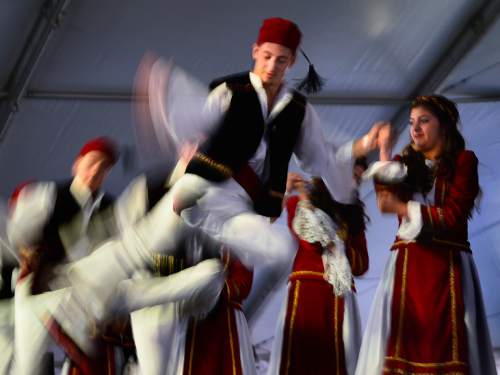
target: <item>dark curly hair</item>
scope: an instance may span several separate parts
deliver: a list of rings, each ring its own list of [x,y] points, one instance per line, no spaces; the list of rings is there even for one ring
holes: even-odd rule
[[[311,202],[314,206],[326,212],[339,227],[346,227],[349,234],[354,236],[365,230],[365,223],[370,220],[364,211],[364,205],[362,201],[358,199],[354,204],[343,204],[338,202],[333,199],[321,177],[312,177],[311,180],[309,193]]]
[[[412,141],[402,150],[402,162],[408,166],[408,175],[405,181],[411,191],[427,194],[432,189],[435,173],[444,173],[446,178],[452,178],[455,171],[455,162],[458,155],[461,151],[465,149],[465,141],[458,129],[458,124],[460,120],[459,112],[454,102],[441,95],[431,95],[429,96],[417,96],[412,102],[410,106],[410,111],[415,108],[422,107],[431,112],[439,121],[443,142],[443,150],[439,160],[440,166],[437,171],[430,170],[426,165],[423,153],[415,149]]]

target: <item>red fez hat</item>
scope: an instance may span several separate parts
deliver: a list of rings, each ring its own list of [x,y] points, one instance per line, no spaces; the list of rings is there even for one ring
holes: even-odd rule
[[[109,139],[105,137],[100,137],[93,139],[84,144],[79,153],[78,156],[79,157],[83,156],[92,151],[97,151],[101,152],[107,156],[110,160],[112,164],[115,164],[118,158],[118,154],[117,149],[114,143]]]
[[[289,20],[281,18],[270,18],[264,20],[260,29],[257,41],[255,42],[259,45],[266,42],[276,43],[284,46],[290,49],[295,54],[297,48],[300,43],[302,35],[297,25]]]

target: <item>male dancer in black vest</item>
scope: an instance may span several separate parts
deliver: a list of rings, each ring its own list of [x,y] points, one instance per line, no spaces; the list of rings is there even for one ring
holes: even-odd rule
[[[294,154],[302,168],[310,174],[322,176],[332,195],[337,201],[347,203],[354,198],[354,185],[352,181],[352,169],[354,160],[375,148],[380,125],[376,125],[362,138],[338,148],[325,141],[318,116],[303,96],[284,82],[285,71],[293,65],[301,36],[299,29],[292,21],[279,18],[264,20],[252,52],[255,64],[252,72],[228,77],[216,82],[206,104],[207,123],[214,123],[207,140],[189,164],[186,173],[146,216],[130,229],[122,232],[121,238],[108,243],[90,256],[74,265],[71,272],[74,284],[82,283],[90,294],[101,294],[100,299],[105,299],[119,279],[128,277],[136,269],[151,261],[151,251],[161,251],[167,253],[174,251],[183,231],[179,229],[186,224],[197,228],[228,247],[246,265],[262,262],[279,262],[290,257],[296,248],[296,242],[289,232],[271,224],[269,218],[279,216],[290,158]],[[150,100],[149,103],[158,103],[162,100]]]
[[[47,332],[40,320],[41,307],[51,305],[61,297],[61,293],[53,293],[50,284],[55,275],[56,267],[64,263],[77,260],[89,254],[96,245],[116,233],[111,197],[100,191],[105,177],[117,159],[116,146],[108,138],[97,138],[87,142],[81,149],[72,165],[73,179],[64,183],[46,182],[28,184],[22,189],[12,209],[8,224],[8,233],[10,241],[21,252],[32,260],[28,263],[24,262],[16,289],[15,344],[15,372],[21,374],[39,373],[42,358],[49,342]]]

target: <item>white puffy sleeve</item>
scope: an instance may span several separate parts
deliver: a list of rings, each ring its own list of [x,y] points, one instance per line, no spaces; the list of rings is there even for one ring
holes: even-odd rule
[[[408,201],[407,206],[408,216],[404,217],[403,218],[398,230],[397,235],[402,239],[406,241],[414,240],[420,233],[423,227],[423,221],[421,211],[421,206],[419,202],[413,201]]]
[[[147,202],[147,183],[145,175],[140,175],[134,179],[120,195],[115,204],[115,213],[118,226],[121,231],[135,223],[146,214]]]
[[[170,138],[179,146],[187,142],[193,143],[198,142],[209,136],[217,124],[224,109],[225,103],[229,103],[231,95],[225,84],[221,84],[209,93],[208,88],[194,77],[179,67],[167,62],[159,58],[153,65],[150,72],[148,89],[149,107],[155,133],[159,139]]]
[[[352,154],[352,141],[338,147],[330,142],[326,141],[322,129],[320,120],[316,112],[310,104],[307,104],[305,115],[297,143],[294,152],[297,162],[304,171],[312,175],[321,176],[333,197],[337,201],[343,203],[352,203],[355,198],[355,183],[353,177],[353,166],[354,162]]]
[[[30,184],[23,189],[20,194],[7,223],[7,235],[11,243],[16,247],[23,246],[28,247],[38,244],[42,238],[44,226],[45,226],[53,212],[56,199],[56,184],[53,182],[44,182],[42,183]]]
[[[366,180],[374,178],[381,182],[386,183],[398,183],[402,181],[406,177],[407,173],[407,167],[402,163],[398,161],[378,161],[371,164],[367,170],[363,174],[363,179]]]

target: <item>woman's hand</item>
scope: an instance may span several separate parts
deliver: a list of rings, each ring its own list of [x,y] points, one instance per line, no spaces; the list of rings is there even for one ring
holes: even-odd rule
[[[377,205],[379,209],[382,213],[392,213],[396,214],[400,216],[407,216],[407,204],[403,202],[393,193],[389,191],[382,191],[377,193]]]
[[[391,160],[392,144],[393,139],[392,134],[391,123],[383,123],[379,130],[377,139],[377,143],[380,153],[380,161],[387,161]]]
[[[374,123],[374,124],[367,134],[366,134],[361,138],[354,142],[353,149],[353,157],[356,158],[367,155],[370,152],[374,150],[379,146],[378,143],[379,132],[384,128],[390,128],[390,123],[384,121],[380,121]]]

